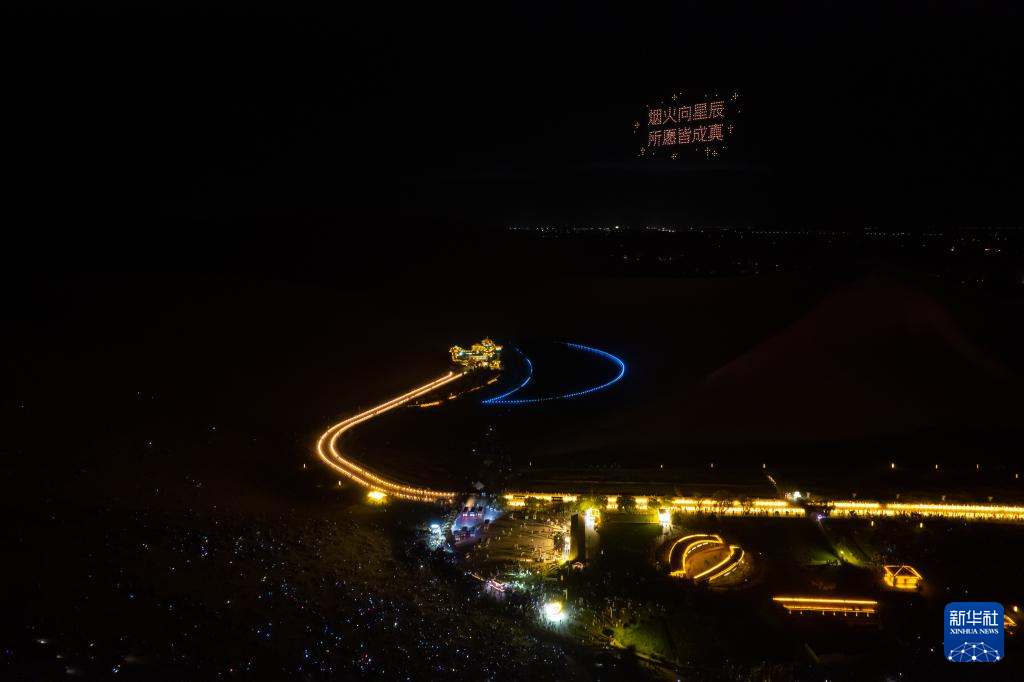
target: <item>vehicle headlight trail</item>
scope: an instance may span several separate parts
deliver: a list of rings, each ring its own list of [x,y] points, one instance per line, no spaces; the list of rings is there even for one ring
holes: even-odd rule
[[[425,502],[454,499],[456,493],[451,491],[442,491],[411,486],[387,479],[366,469],[350,459],[344,458],[338,449],[338,440],[343,433],[359,424],[409,402],[465,375],[460,372],[448,372],[447,374],[422,386],[335,424],[329,427],[320,437],[317,443],[317,455],[330,467],[360,485],[402,499]]]
[[[605,351],[576,343],[562,342],[567,347],[592,353],[603,357],[618,366],[618,373],[614,378],[602,384],[578,391],[558,395],[527,399],[509,399],[508,397],[526,385],[533,372],[532,364],[525,355],[529,368],[530,375],[522,384],[506,394],[483,401],[484,404],[530,404],[577,397],[596,392],[608,387],[620,381],[626,372],[626,365],[621,359]]]

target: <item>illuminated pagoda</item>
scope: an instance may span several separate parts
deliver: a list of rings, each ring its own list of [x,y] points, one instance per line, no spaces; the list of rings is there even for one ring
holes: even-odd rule
[[[884,582],[891,587],[899,589],[911,590],[919,587],[923,577],[916,569],[908,565],[885,565],[883,577]]]
[[[501,359],[502,346],[497,345],[489,338],[485,338],[478,343],[473,344],[468,350],[457,346],[450,347],[451,360],[456,364],[470,370],[482,369],[502,370]]]

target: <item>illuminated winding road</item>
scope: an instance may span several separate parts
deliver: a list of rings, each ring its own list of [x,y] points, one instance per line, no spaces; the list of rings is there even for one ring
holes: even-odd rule
[[[357,425],[407,403],[464,376],[461,372],[451,372],[422,386],[333,425],[322,434],[317,443],[317,454],[328,466],[362,486],[398,498],[422,502],[453,501],[457,493],[450,491],[443,491],[411,486],[389,479],[368,470],[350,459],[343,457],[338,448],[338,441],[341,435]]]
[[[342,434],[359,424],[406,404],[464,376],[465,372],[449,372],[439,378],[333,425],[320,436],[316,448],[318,457],[332,469],[369,490],[376,497],[388,496],[419,502],[455,501],[458,492],[411,486],[370,470],[343,455],[339,449],[339,440]],[[822,500],[820,506],[830,508],[831,516],[868,518],[904,516],[953,518],[964,521],[995,521],[1024,522],[1024,505],[990,505],[920,502],[895,502]],[[688,514],[710,512],[724,515],[804,518],[808,512],[804,507],[781,499],[765,498],[724,501],[720,500],[664,497],[659,501],[666,509]],[[576,501],[583,493],[553,493],[520,491],[503,494],[509,507],[524,507],[530,498],[547,503]],[[622,378],[626,368],[621,360],[603,351],[575,344],[566,344],[605,356],[619,365],[620,371],[614,379],[600,386],[563,396],[526,400],[507,400],[509,393],[498,397],[497,403],[527,403],[582,395],[607,387]],[[617,509],[617,495],[608,495],[604,507],[609,510]],[[646,509],[648,497],[636,497],[638,505],[642,499]],[[512,392],[526,384],[529,377]]]
[[[406,393],[330,426],[320,437],[316,447],[317,455],[327,465],[356,483],[369,489],[374,499],[382,499],[385,495],[418,502],[453,501],[456,496],[455,492],[416,487],[391,479],[368,469],[342,454],[339,448],[339,438],[348,430],[362,423],[418,398],[464,376],[464,372],[451,372]],[[579,396],[602,389],[620,380],[625,372],[625,364],[615,356],[597,349],[567,342],[566,346],[604,356],[617,364],[620,370],[617,376],[604,384],[570,394],[525,400],[507,400],[507,397],[527,384],[532,376],[533,366],[529,359],[523,355],[528,368],[527,378],[508,393],[483,402],[488,403],[530,403]]]

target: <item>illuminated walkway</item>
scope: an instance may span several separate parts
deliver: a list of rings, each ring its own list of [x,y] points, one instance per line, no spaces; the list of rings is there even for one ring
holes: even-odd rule
[[[822,501],[813,506],[813,512],[827,507],[831,518],[864,518],[937,517],[969,521],[1024,522],[1024,506],[941,503],[888,503],[869,501]],[[809,512],[803,506],[779,499],[765,498],[724,500],[651,496],[636,496],[637,501],[644,500],[644,507],[657,507],[686,514],[702,513],[729,516],[787,518],[805,518]],[[528,499],[533,498],[539,503],[574,502],[588,493],[552,493],[512,492],[504,495],[507,505],[514,507],[526,507]],[[604,508],[610,511],[618,509],[619,495],[604,496]]]
[[[407,403],[464,376],[464,373],[449,372],[449,373],[422,386],[333,425],[322,434],[317,443],[317,455],[330,467],[355,482],[376,492],[403,499],[423,502],[452,501],[457,493],[450,491],[443,491],[410,486],[386,478],[370,471],[350,459],[343,457],[338,448],[338,440],[343,433],[357,425]]]
[[[687,577],[697,582],[703,581],[712,582],[733,572],[739,565],[745,556],[742,548],[736,545],[728,545],[718,534],[692,534],[676,539],[668,552],[671,570],[670,575],[674,577]],[[714,565],[701,571],[693,571],[691,559],[697,554],[714,549],[729,549],[728,555]]]
[[[454,501],[456,492],[410,486],[369,470],[349,458],[344,457],[339,449],[338,442],[342,434],[355,426],[411,401],[464,376],[466,372],[449,372],[443,376],[420,387],[333,425],[322,434],[317,443],[317,454],[324,463],[353,481],[369,489],[374,499],[379,501],[386,495],[419,502]],[[606,358],[618,366],[619,370],[616,376],[607,382],[584,390],[562,395],[522,400],[507,398],[527,384],[532,376],[533,367],[528,357],[523,356],[528,368],[527,376],[523,382],[507,393],[485,401],[489,404],[515,404],[540,402],[580,396],[600,390],[619,381],[625,373],[625,365],[622,360],[604,351],[575,343],[564,343],[567,347],[592,353]]]
[[[830,503],[832,507],[831,516],[866,517],[892,517],[913,514],[928,517],[933,516],[958,519],[968,521],[977,520],[1024,521],[1024,506],[959,504],[951,503],[890,503],[851,501],[837,501]]]
[[[384,495],[419,502],[454,501],[458,492],[410,486],[367,469],[341,453],[338,444],[341,435],[359,424],[406,404],[464,376],[463,372],[449,372],[439,378],[333,425],[320,436],[316,446],[317,454],[326,465],[379,496]],[[813,511],[824,510],[833,518],[869,518],[936,517],[968,521],[1024,522],[1024,506],[916,502],[822,501],[813,506]],[[809,512],[805,507],[782,499],[768,498],[721,500],[694,498],[647,496],[634,496],[638,509],[655,508],[686,514],[704,513],[731,516],[784,518],[805,518]],[[574,502],[593,493],[567,492],[561,493],[511,492],[503,495],[509,507],[525,507],[531,498],[539,503]],[[580,395],[603,388],[619,380],[625,372],[625,363],[602,351],[580,346],[578,347],[608,356],[620,365],[620,372],[611,382],[572,395]],[[603,507],[610,511],[618,508],[618,495],[607,495]],[[533,402],[507,400],[503,402]]]

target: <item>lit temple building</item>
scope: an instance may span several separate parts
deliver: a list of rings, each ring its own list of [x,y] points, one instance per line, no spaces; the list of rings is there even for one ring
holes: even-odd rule
[[[911,566],[907,565],[885,565],[883,577],[884,582],[891,587],[909,590],[918,588],[923,578],[919,572]]]
[[[451,358],[454,363],[470,370],[482,369],[502,370],[501,357],[502,346],[497,345],[489,338],[485,338],[478,343],[473,344],[468,350],[457,346],[450,347]]]

